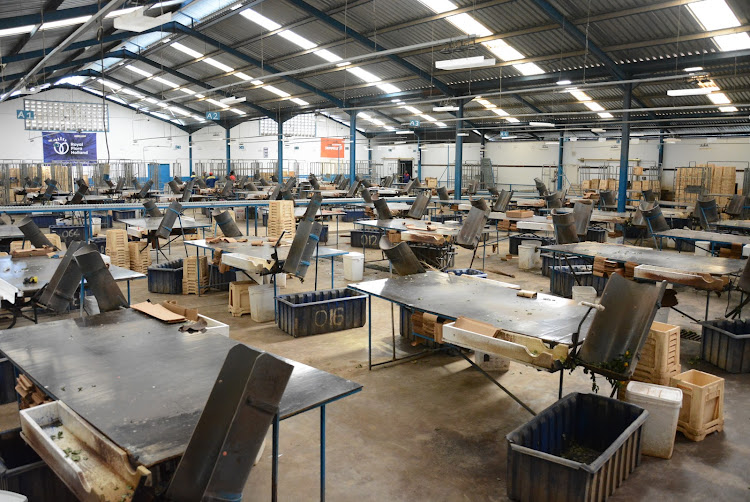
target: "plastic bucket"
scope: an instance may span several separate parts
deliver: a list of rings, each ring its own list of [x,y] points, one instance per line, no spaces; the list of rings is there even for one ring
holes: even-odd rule
[[[626,388],[625,401],[648,410],[649,415],[644,425],[641,446],[642,453],[646,455],[669,459],[672,455],[682,399],[682,390],[677,388],[662,386],[643,382],[631,381]]]
[[[695,241],[695,256],[710,256],[710,251],[709,253],[711,243],[708,241]]]
[[[597,296],[597,292],[595,288],[591,286],[572,286],[572,297],[573,301],[578,302],[586,301],[592,303],[596,302]]]
[[[345,279],[349,281],[362,281],[364,270],[364,255],[361,253],[355,252],[351,252],[343,256],[344,274]]]
[[[101,231],[101,218],[97,217],[93,217],[91,218],[92,226],[92,234],[95,235],[99,234]]]
[[[275,317],[274,302],[274,294],[273,285],[251,285],[249,288],[249,295],[251,318],[257,322],[264,322],[273,321]]]
[[[742,252],[742,256],[746,258],[750,257],[750,244],[747,244],[743,246]]]
[[[519,270],[531,270],[541,267],[541,260],[540,251],[536,245],[530,246],[521,245],[518,247],[519,265]]]

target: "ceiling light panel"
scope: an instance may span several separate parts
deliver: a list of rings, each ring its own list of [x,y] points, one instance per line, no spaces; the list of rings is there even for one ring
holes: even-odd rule
[[[250,9],[245,9],[239,13],[248,20],[257,24],[269,31],[277,30],[277,29],[281,28],[281,25],[258,13]]]
[[[285,30],[277,34],[280,36],[300,47],[305,50],[309,50],[318,46],[309,40],[295,33],[290,30]]]
[[[740,26],[740,22],[727,4],[725,0],[703,0],[686,5],[690,11],[706,31],[711,31]]]
[[[177,42],[171,43],[171,47],[180,51],[194,58],[198,58],[203,57],[203,54],[184,45]]]
[[[235,69],[218,61],[214,59],[209,57],[210,58],[206,58],[202,61],[221,70],[225,72],[231,72]]]
[[[727,104],[731,103],[731,102],[727,96],[723,93],[712,93],[714,94],[709,94],[708,97],[712,102],[713,103],[719,105]]]

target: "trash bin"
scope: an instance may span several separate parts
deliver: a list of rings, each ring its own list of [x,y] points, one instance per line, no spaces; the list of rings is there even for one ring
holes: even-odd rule
[[[683,396],[681,389],[636,381],[632,381],[628,383],[625,395],[625,401],[643,408],[649,412],[649,416],[644,425],[641,446],[642,453],[646,455],[668,459],[672,456],[680,411]]]

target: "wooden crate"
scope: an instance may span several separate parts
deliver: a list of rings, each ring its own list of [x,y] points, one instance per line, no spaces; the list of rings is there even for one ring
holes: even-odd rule
[[[152,262],[150,251],[148,243],[139,241],[128,242],[129,252],[130,270],[146,274],[148,272],[148,268]]]
[[[130,267],[130,253],[128,245],[128,236],[126,230],[118,229],[109,229],[106,234],[105,254],[111,258],[111,264],[119,267],[128,268]]]
[[[273,201],[269,202],[268,224],[268,237],[278,237],[281,233],[285,231],[285,238],[291,238],[295,235],[296,225],[296,220],[294,214],[294,201],[281,200],[283,201]]]
[[[670,386],[681,389],[683,393],[683,402],[678,421],[677,430],[681,432],[689,439],[693,441],[702,441],[709,433],[723,431],[724,418],[723,413],[724,391],[724,379],[707,373],[693,369],[670,378]]]
[[[600,180],[598,179],[591,179],[589,184],[591,189],[595,189],[595,190],[600,188]]]
[[[209,278],[208,262],[206,256],[196,257],[194,256],[183,259],[183,294],[200,294],[198,281],[200,278],[200,288],[204,289],[208,286]],[[200,267],[200,273],[198,273],[198,267]]]
[[[229,288],[228,310],[232,315],[236,317],[251,313],[249,295],[249,287],[255,284],[255,281],[250,280],[248,281],[235,281],[230,283]]]
[[[680,327],[673,325],[657,322],[653,322],[648,337],[640,353],[638,362],[633,375],[634,380],[662,385],[668,385],[670,377],[680,373]]]

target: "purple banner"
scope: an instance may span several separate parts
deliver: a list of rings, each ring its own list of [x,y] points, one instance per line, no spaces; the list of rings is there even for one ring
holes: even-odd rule
[[[96,133],[45,132],[44,131],[43,152],[43,157],[45,162],[67,161],[79,161],[86,160],[93,161],[97,160],[97,148]]]

